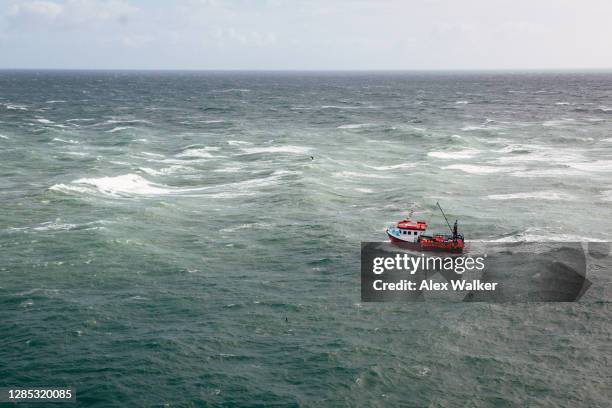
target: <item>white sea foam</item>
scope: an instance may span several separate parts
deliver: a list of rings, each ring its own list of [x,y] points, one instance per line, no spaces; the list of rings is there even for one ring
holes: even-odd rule
[[[99,192],[105,195],[118,197],[128,195],[157,195],[170,194],[174,191],[169,187],[152,183],[140,176],[135,174],[126,174],[113,177],[89,178],[84,178],[76,180],[69,185],[59,184],[50,187],[51,190],[66,192],[91,193]]]
[[[142,167],[138,169],[142,171],[147,174],[154,176],[166,175],[180,172],[194,170],[188,166],[176,165],[171,166],[167,167],[157,170],[146,167]]]
[[[497,242],[502,243],[506,242],[510,243],[515,242],[604,242],[606,240],[573,234],[560,234],[556,233],[552,234],[539,234],[523,233],[521,234],[495,239],[478,241],[478,240],[473,241],[469,240],[467,242]]]
[[[401,169],[412,168],[416,167],[416,163],[402,163],[400,164],[395,165],[379,166],[366,166],[368,167],[376,170],[383,171]]]
[[[369,123],[364,123],[360,124],[351,124],[341,125],[336,128],[340,129],[357,129],[369,127],[374,126],[373,124]]]
[[[204,194],[210,198],[225,198],[256,194],[255,189],[278,184],[282,177],[289,174],[299,174],[299,172],[279,170],[266,177],[251,179],[233,183],[189,188],[177,188],[151,182],[138,174],[127,174],[113,177],[87,178],[78,179],[69,184],[58,184],[51,186],[50,190],[71,194],[75,193],[89,195],[100,194],[115,198],[126,198],[132,196],[154,196],[173,195],[189,197],[198,197]]]
[[[555,105],[562,105],[562,106],[566,105],[570,105],[570,103],[568,102],[556,102]]]
[[[92,118],[72,118],[74,119],[69,119],[65,121],[68,122],[73,122],[88,121],[92,121],[96,119]]]
[[[232,233],[242,231],[246,229],[269,229],[273,226],[272,225],[267,223],[253,222],[255,223],[246,223],[220,229],[219,232],[224,233]]]
[[[0,139],[9,139],[9,137],[4,135],[0,134]]]
[[[365,188],[356,188],[353,190],[360,192],[368,194],[374,193],[375,192],[371,189]]]
[[[577,151],[556,149],[533,145],[518,145],[508,148],[520,150],[523,149],[530,152],[525,154],[513,154],[500,157],[495,162],[504,164],[511,163],[537,162],[556,163],[566,165],[572,162],[580,162],[582,158],[582,154]]]
[[[151,298],[144,297],[137,295],[130,298],[129,298],[130,300],[145,301],[149,301],[150,299]]]
[[[6,103],[4,104],[3,104],[7,110],[14,110],[27,111],[28,109],[29,108],[25,105],[17,104]]]
[[[530,192],[516,193],[504,194],[488,195],[487,198],[493,200],[517,200],[526,199],[558,201],[571,201],[576,199],[576,197],[570,194],[562,192],[552,191],[539,191],[535,192]]]
[[[48,119],[44,118],[36,118],[36,121],[43,124],[53,124],[54,122]]]
[[[601,122],[605,122],[607,120],[605,119],[594,117],[587,117],[589,118],[585,118],[588,122],[597,123]]]
[[[106,131],[108,133],[113,133],[125,130],[134,129],[136,128],[132,126],[118,126]]]
[[[229,140],[227,141],[228,145],[234,146],[247,145],[253,144],[250,142],[238,140]]]
[[[187,157],[210,158],[216,157],[209,152],[213,151],[217,151],[220,149],[217,147],[204,147],[200,148],[192,147],[188,147],[180,153],[175,156],[178,157]]]
[[[580,177],[585,175],[584,172],[576,169],[566,168],[548,168],[550,169],[522,170],[516,171],[510,174],[514,177],[533,178],[552,178],[575,177]]]
[[[487,138],[476,138],[477,141],[481,143],[490,144],[492,145],[507,144],[511,142],[509,139],[500,137],[498,137],[493,139]]]
[[[24,232],[26,233],[34,231],[36,232],[55,231],[68,231],[76,229],[99,229],[100,225],[108,223],[110,221],[101,220],[80,224],[67,223],[61,222],[62,220],[58,218],[57,220],[45,222],[31,226],[19,227],[13,227],[8,229],[8,231],[15,232]]]
[[[144,150],[141,154],[152,157],[164,158],[165,156],[160,154],[148,152],[144,152]]]
[[[152,122],[148,120],[142,119],[111,119],[106,121],[103,123],[110,124],[125,124],[136,123],[151,124]]]
[[[55,231],[70,230],[75,228],[78,226],[75,224],[71,224],[59,223],[57,219],[55,222],[48,222],[32,228],[33,230],[38,231]]]
[[[52,140],[54,141],[71,144],[79,144],[79,141],[73,140],[72,139],[66,140],[59,138],[53,138]]]
[[[538,146],[534,145],[514,144],[509,144],[500,149],[493,150],[494,152],[499,153],[521,153],[525,154],[530,153],[534,150],[541,150],[545,148]]]
[[[427,156],[431,157],[448,160],[455,159],[468,159],[478,155],[481,151],[474,149],[463,149],[465,150],[449,151],[438,151],[428,152]]]
[[[498,173],[506,173],[517,169],[516,168],[510,167],[491,166],[483,165],[458,164],[442,167],[443,169],[454,170],[459,170],[469,174],[480,175],[484,175]]]
[[[571,125],[575,123],[575,119],[569,118],[562,118],[564,119],[556,120],[552,120],[546,121],[542,123],[542,126],[547,127],[563,127],[569,125]]]
[[[236,173],[242,171],[241,167],[226,167],[222,168],[213,170],[214,172],[223,173]]]
[[[162,170],[156,170],[151,168],[145,167],[140,167],[139,170],[147,174],[155,176],[164,174],[160,171]]]
[[[226,192],[207,194],[206,196],[207,198],[220,199],[233,199],[239,197],[251,196],[255,196],[256,194],[255,192],[243,191],[239,191],[237,192]]]
[[[503,124],[506,125],[511,123],[507,122],[502,122],[489,119],[486,119],[485,122],[478,125],[466,125],[459,130],[466,132],[482,130],[492,131],[493,130],[500,130],[505,128],[499,124]],[[515,125],[516,125],[516,121],[511,124]]]
[[[228,88],[230,89],[226,89],[212,90],[211,92],[215,93],[219,93],[238,92],[251,92],[251,90],[250,89],[242,88]]]
[[[564,140],[572,141],[591,142],[596,140],[592,137],[583,137],[573,136],[571,137],[563,137]]]
[[[242,149],[245,153],[249,154],[270,153],[277,153],[300,154],[304,154],[312,150],[312,148],[305,146],[286,145],[284,146],[256,147]]]
[[[601,194],[602,199],[606,201],[612,201],[612,190],[608,190],[606,191],[602,191]]]
[[[222,123],[226,121],[224,120],[204,120],[200,122],[203,122],[201,123],[209,124]]]
[[[455,104],[469,104],[470,102],[466,100],[458,100],[460,101],[456,101]]]
[[[360,107],[358,106],[347,106],[329,105],[324,105],[320,107],[322,108],[320,109],[341,109],[339,110],[346,109],[360,109]]]
[[[86,187],[72,185],[62,184],[55,184],[49,188],[49,190],[54,191],[56,191],[66,193],[76,193],[87,194],[92,192],[92,190]]]
[[[17,296],[27,296],[35,294],[42,294],[47,296],[51,296],[56,295],[60,293],[60,289],[42,288],[35,288],[16,293]]]
[[[203,163],[209,161],[210,159],[209,157],[205,158],[193,156],[192,157],[180,158],[176,158],[154,159],[147,159],[147,161],[152,162],[164,163],[171,165],[183,165],[190,164]],[[214,157],[219,157],[218,155]]]
[[[587,172],[612,172],[612,160],[596,160],[598,161],[584,162],[567,163],[570,167]]]
[[[60,223],[58,219],[55,221],[51,221],[42,223],[34,226],[20,227],[13,227],[8,229],[8,231],[15,232],[20,232],[39,231],[37,232],[46,231],[55,231],[70,230],[75,228],[78,226],[75,224],[70,224]]]
[[[482,130],[486,130],[489,129],[485,126],[482,126],[470,125],[468,126],[462,127],[461,130],[464,131]]]
[[[64,100],[50,100],[45,102],[48,104],[65,103],[67,102]]]
[[[342,171],[340,172],[335,173],[332,175],[336,177],[349,178],[367,178],[386,179],[391,177],[370,173],[364,173],[349,171]]]
[[[299,174],[301,173],[294,171],[278,170],[266,177],[250,179],[237,182],[202,188],[198,190],[214,190],[213,193],[208,197],[216,197],[225,198],[243,195],[252,195],[255,193],[251,190],[263,187],[267,187],[279,184],[283,177],[287,175]],[[227,190],[225,191],[218,192],[218,190]]]

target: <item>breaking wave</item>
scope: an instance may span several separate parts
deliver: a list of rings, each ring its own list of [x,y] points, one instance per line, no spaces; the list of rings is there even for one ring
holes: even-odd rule
[[[240,140],[228,140],[227,143],[228,145],[233,146],[247,145],[251,145],[253,143],[249,142]]]
[[[84,178],[73,181],[71,184],[57,184],[50,187],[50,190],[63,192],[92,193],[96,192],[115,197],[134,195],[158,195],[171,194],[175,191],[167,186],[152,183],[140,176],[135,174],[128,174],[112,177],[90,178]]]
[[[480,153],[480,151],[475,149],[464,149],[466,150],[454,151],[432,151],[427,153],[428,156],[440,159],[450,160],[455,159],[467,159],[472,158]]]
[[[482,175],[492,174],[497,173],[504,173],[514,171],[516,170],[516,168],[506,167],[480,165],[458,164],[443,167],[441,168],[452,170],[459,170],[469,174]]]
[[[167,175],[176,173],[181,172],[193,170],[193,168],[185,166],[179,165],[173,165],[168,167],[157,170],[151,168],[145,167],[141,167],[138,169],[149,175],[156,176]]]
[[[72,139],[66,140],[59,138],[53,138],[52,140],[54,141],[71,144],[79,144],[79,141],[73,140]]]
[[[131,126],[118,126],[106,131],[108,133],[112,133],[119,132],[124,130],[135,129],[135,127]]]
[[[341,125],[336,128],[340,129],[359,129],[374,126],[374,124],[368,123],[363,123],[361,124],[351,124]]]
[[[612,161],[608,160],[596,160],[598,161],[571,163],[567,163],[567,165],[573,168],[587,172],[608,172],[612,171]]]
[[[33,226],[19,227],[13,227],[8,229],[9,232],[22,232],[26,233],[30,232],[61,231],[79,230],[90,229],[99,229],[101,225],[109,222],[102,220],[94,221],[82,224],[66,223],[61,222],[61,219],[57,219],[53,221],[44,222]]]
[[[27,111],[29,110],[27,106],[26,105],[7,103],[3,103],[4,107],[8,110],[14,110]]]
[[[187,157],[187,158],[191,157],[202,158],[212,158],[216,157],[209,152],[213,151],[217,151],[220,149],[217,147],[204,147],[200,148],[196,147],[188,147],[180,153],[175,156],[178,157]]]
[[[413,168],[417,166],[417,164],[415,163],[403,163],[395,165],[379,166],[366,166],[375,170],[383,171],[390,170],[404,169],[409,168]]]
[[[305,146],[286,145],[286,146],[257,147],[249,148],[242,148],[242,151],[248,154],[273,153],[303,154],[307,153],[312,150],[312,148]]]
[[[367,178],[384,179],[389,178],[391,177],[376,174],[368,173],[364,173],[348,171],[342,171],[340,172],[335,173],[332,175],[336,177],[349,178]]]
[[[251,195],[256,192],[250,190],[278,184],[284,176],[299,174],[295,171],[277,170],[268,176],[229,183],[189,188],[172,187],[162,184],[154,183],[137,174],[128,174],[111,177],[89,178],[78,179],[68,184],[56,184],[50,187],[49,190],[71,194],[85,194],[92,195],[101,194],[105,196],[116,198],[127,198],[133,196],[150,196],[181,195],[186,196],[205,193],[212,197]],[[143,172],[152,175],[161,175],[166,174],[163,169],[158,171],[147,168],[140,168]],[[173,166],[166,168],[168,172],[180,170]]]
[[[320,107],[322,108],[320,109],[336,109],[340,110],[345,109],[350,110],[355,109],[359,109],[362,107],[358,106],[348,106],[330,105],[324,105]]]
[[[577,198],[567,193],[552,191],[540,191],[538,192],[530,192],[518,193],[504,194],[488,195],[487,198],[493,200],[506,200],[529,199],[543,200],[560,201],[571,201]]]
[[[468,242],[496,242],[500,243],[509,242],[507,243],[520,242],[608,242],[601,239],[574,234],[561,234],[557,233],[553,234],[543,232],[543,234],[525,233],[488,240],[468,240]]]

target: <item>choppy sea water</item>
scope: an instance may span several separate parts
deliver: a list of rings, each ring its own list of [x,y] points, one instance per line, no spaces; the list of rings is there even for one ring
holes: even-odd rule
[[[440,230],[445,226],[434,205],[439,201],[469,239],[502,241],[541,240],[576,241],[612,240],[612,74],[484,74],[20,72],[3,71],[0,80],[0,386],[74,385],[80,405],[109,406],[289,405],[434,406],[607,406],[611,397],[610,304],[598,301],[564,304],[363,304],[359,302],[359,242],[385,240],[384,228],[411,210]]]

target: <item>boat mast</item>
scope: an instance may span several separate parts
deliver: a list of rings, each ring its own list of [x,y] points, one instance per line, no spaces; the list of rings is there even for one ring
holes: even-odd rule
[[[452,229],[448,220],[444,212],[439,203],[438,201],[437,203],[436,203],[442,214],[448,226],[451,233],[453,233],[453,229]]]

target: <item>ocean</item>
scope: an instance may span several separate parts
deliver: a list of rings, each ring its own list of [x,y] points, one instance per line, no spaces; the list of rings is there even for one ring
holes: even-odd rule
[[[441,232],[447,228],[435,205],[438,201],[470,241],[612,241],[612,73],[180,72],[0,71],[0,387],[74,386],[79,406],[412,406],[419,407],[608,406],[612,398],[610,301],[508,304],[446,302],[368,303],[360,302],[360,242],[386,240],[385,228],[411,211]]]

